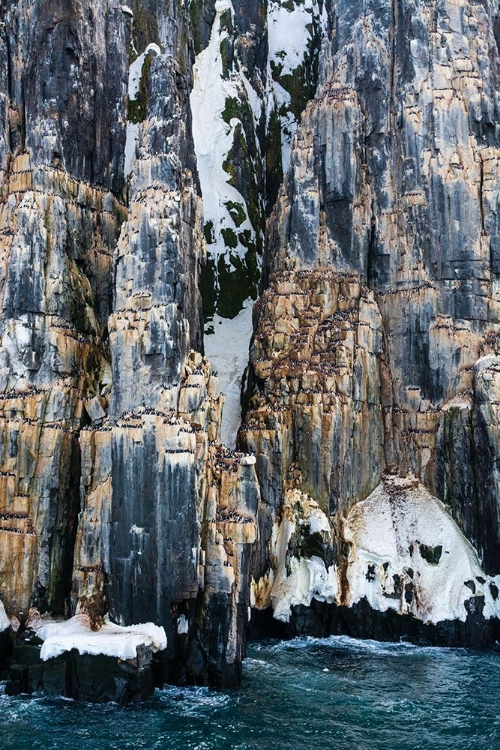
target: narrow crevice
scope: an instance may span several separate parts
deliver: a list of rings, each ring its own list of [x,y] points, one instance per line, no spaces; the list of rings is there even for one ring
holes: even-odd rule
[[[479,153],[479,172],[480,170],[478,192],[480,213],[481,219],[481,231],[483,236],[486,236],[485,218],[484,195],[483,193],[484,189],[484,164],[483,159],[481,153]]]

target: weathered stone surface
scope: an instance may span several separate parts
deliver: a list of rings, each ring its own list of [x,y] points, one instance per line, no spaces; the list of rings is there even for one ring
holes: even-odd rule
[[[384,354],[382,320],[373,295],[354,275],[338,273],[330,269],[276,272],[256,308],[258,327],[253,341],[250,400],[240,438],[244,446],[257,455],[257,466],[264,502],[278,509],[285,482],[296,484],[310,493],[328,514],[344,511],[353,501],[369,493],[379,481],[385,462],[382,446],[384,430],[381,388]],[[365,459],[357,465],[357,457],[362,454]]]
[[[286,634],[340,632],[391,638],[403,633],[441,643],[488,643],[495,636],[500,562],[498,376],[499,97],[498,8],[489,0],[412,0],[406,3],[341,0],[154,2],[23,0],[0,8],[0,596],[22,631],[30,606],[62,616],[85,611],[97,627],[108,613],[125,625],[151,619],[167,630],[168,647],[156,666],[160,679],[225,685],[238,684],[250,606],[262,622],[272,607]],[[207,317],[234,317],[256,297],[261,252],[263,272],[237,452],[220,446],[222,396],[212,364],[204,358],[202,300]],[[71,654],[50,672],[15,655],[12,682],[33,690],[78,676],[82,697],[122,700],[131,685],[140,694],[142,677],[119,674],[106,686]],[[438,575],[433,585],[413,582],[407,556],[417,555],[420,575],[443,570],[444,543],[407,537],[406,520],[419,528],[428,508],[450,523],[458,557],[465,555],[474,573],[457,583],[458,605]],[[388,561],[374,542],[397,537],[401,547]],[[378,523],[379,540],[366,540],[365,515]]]
[[[85,610],[97,625],[108,611],[125,624],[153,620],[165,626],[170,639],[166,676],[175,669],[189,680],[236,682],[243,653],[244,618],[235,611],[248,606],[250,593],[249,552],[255,537],[235,541],[235,577],[222,570],[224,596],[221,602],[214,572],[206,586],[208,476],[218,451],[222,397],[209,363],[202,359],[202,335],[200,269],[205,257],[201,203],[194,153],[189,102],[194,57],[189,12],[184,3],[132,2],[128,8],[111,0],[95,4],[82,0],[69,4],[45,0],[1,7],[0,95],[0,248],[3,260],[0,281],[0,559],[0,595],[9,615],[18,615],[22,627],[30,605],[59,616]],[[211,611],[215,635],[203,641],[198,667],[185,671],[189,652],[175,640],[179,634],[191,641],[207,629],[203,611]],[[241,469],[254,478],[231,506],[235,512],[256,511],[254,469]],[[68,690],[78,698],[112,699],[114,690],[91,681],[89,672],[80,691]],[[68,658],[66,679],[92,667]],[[218,617],[226,623],[222,629],[215,627]]]
[[[335,560],[341,565],[349,562],[342,522],[351,507],[368,496],[380,480],[384,468],[406,475],[411,471],[444,502],[477,551],[487,574],[496,575],[500,569],[496,456],[498,436],[495,389],[498,324],[498,292],[495,250],[498,239],[498,51],[494,35],[495,8],[492,3],[448,2],[402,4],[339,2],[327,6],[316,94],[304,110],[291,154],[291,163],[268,226],[262,298],[257,307],[251,369],[246,394],[247,410],[239,441],[256,452],[263,502],[259,520],[266,551],[257,550],[255,575],[264,576],[272,548],[273,519],[284,511],[289,485],[307,492],[330,516]],[[354,306],[354,347],[343,376],[318,389],[318,370],[331,367],[331,356],[313,327],[323,318],[332,344],[338,337],[338,324],[323,299],[311,313],[314,325],[309,328],[297,313],[297,295],[309,301],[330,273],[346,275],[370,300],[371,340],[356,342],[367,314]],[[340,398],[333,399],[333,430],[325,417],[325,400],[339,392],[348,399],[343,417]],[[345,356],[347,346],[335,343],[337,350]]]
[[[22,616],[32,603],[62,615],[67,609],[79,497],[80,456],[77,434],[85,420],[83,402],[101,394],[106,366],[105,326],[111,309],[110,293],[112,258],[124,213],[121,203],[126,97],[124,74],[127,66],[128,24],[118,5],[106,2],[66,4],[50,1],[3,4],[1,12],[1,154],[0,251],[1,255],[0,302],[1,473],[0,588],[9,613]]]
[[[64,696],[77,700],[90,701],[99,703],[111,701],[121,704],[148,699],[154,691],[153,656],[149,648],[138,649],[137,658],[132,660],[122,660],[109,656],[92,656],[81,654],[74,650],[47,661],[40,661],[41,641],[29,631],[25,631],[15,642],[8,674],[6,689],[8,695],[31,694],[47,696]]]

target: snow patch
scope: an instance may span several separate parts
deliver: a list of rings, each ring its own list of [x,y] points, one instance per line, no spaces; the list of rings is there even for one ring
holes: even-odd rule
[[[282,164],[283,172],[286,173],[291,163],[291,153],[293,138],[297,129],[298,124],[295,116],[291,109],[291,96],[276,80],[273,84],[273,92],[276,109],[278,113],[280,121],[282,160]]]
[[[249,355],[249,344],[252,334],[252,303],[248,302],[246,307],[232,320],[215,315],[213,323],[214,333],[205,336],[205,353],[218,373],[219,387],[226,397],[222,413],[221,434],[221,442],[229,447],[234,447],[238,430],[241,422],[241,407],[240,400],[242,376],[248,363]]]
[[[5,630],[9,629],[10,625],[10,620],[7,615],[5,609],[3,602],[0,599],[0,632],[4,632]]]
[[[183,634],[187,634],[189,631],[189,623],[185,615],[182,614],[178,617],[177,622],[177,631],[179,635]]]
[[[367,499],[355,505],[349,513],[344,526],[344,538],[351,546],[347,570],[349,588],[347,605],[351,606],[365,597],[373,609],[384,612],[391,608],[401,613],[410,613],[422,621],[436,623],[446,620],[466,620],[467,614],[465,603],[473,596],[484,597],[485,604],[483,613],[486,618],[498,617],[500,613],[500,602],[494,600],[490,584],[498,590],[500,577],[488,578],[482,570],[476,552],[438,499],[430,494],[413,476],[405,478],[391,477],[383,482]]]
[[[317,4],[311,0],[305,0],[302,4],[296,4],[291,10],[288,3],[282,6],[280,2],[270,2],[268,8],[268,30],[269,60],[282,67],[280,75],[291,75],[303,62],[307,54],[311,36],[308,26],[312,24],[313,14],[317,9]]]
[[[241,100],[250,84],[241,83],[240,76],[224,77],[221,44],[228,36],[228,32],[221,27],[221,16],[229,10],[233,11],[232,4],[221,0],[215,4],[216,14],[209,44],[196,58],[194,69],[194,82],[190,100],[193,118],[193,135],[203,200],[205,225],[211,222],[213,242],[207,245],[207,253],[215,259],[216,272],[219,257],[233,255],[244,259],[248,249],[239,242],[235,248],[228,249],[224,241],[223,230],[231,230],[237,235],[247,229],[255,240],[255,231],[250,221],[246,201],[239,191],[228,183],[230,176],[223,167],[233,144],[235,130],[241,122],[234,116],[229,123],[222,118],[228,99]],[[235,223],[228,208],[227,203],[240,205],[245,218]],[[251,106],[256,108],[257,104],[252,96]]]
[[[131,64],[129,69],[128,92],[128,96],[130,100],[136,100],[138,94],[143,65],[147,55],[153,53],[156,55],[161,55],[161,49],[156,43],[150,43],[146,48]]]
[[[308,559],[304,558],[298,559],[294,556],[290,560],[290,575],[285,578],[278,579],[272,588],[271,597],[274,618],[283,622],[289,622],[291,614],[291,607],[300,605],[309,606],[313,598],[319,601],[327,601],[331,603],[335,600],[337,593],[337,574],[333,565],[327,569],[323,560],[315,556]]]
[[[274,562],[272,574],[266,582],[254,584],[254,596],[258,601],[259,593],[259,585],[264,590],[269,586],[274,619],[289,623],[292,606],[302,605],[309,606],[313,598],[317,600],[331,603],[335,601],[338,593],[338,578],[335,566],[326,567],[324,561],[316,555],[300,558],[290,554],[290,543],[294,535],[308,530],[309,534],[322,533],[327,541],[331,543],[331,531],[327,517],[313,499],[298,490],[287,493],[286,503],[283,509],[280,522],[274,526],[271,544],[271,558]]]
[[[140,123],[135,123],[127,122],[126,131],[125,158],[124,173],[126,178],[131,174],[136,158],[137,143],[138,143],[140,127]]]
[[[130,101],[135,101],[138,95],[143,65],[148,54],[161,55],[161,48],[156,43],[150,43],[146,48],[131,64],[129,68],[128,89],[128,97]],[[126,178],[131,172],[136,159],[137,144],[139,139],[140,127],[140,123],[127,122],[126,132],[125,155],[125,161],[124,172]]]
[[[322,27],[324,25],[317,0],[306,0],[298,2],[291,7],[289,3],[282,3],[278,0],[269,3],[267,17],[269,51],[268,64],[268,78],[270,89],[268,95],[268,119],[274,109],[280,119],[281,129],[282,163],[284,174],[289,169],[292,143],[298,124],[297,119],[291,108],[291,96],[280,83],[280,79],[294,75],[309,53],[315,21]]]
[[[164,628],[157,626],[152,623],[146,623],[123,627],[106,621],[99,631],[93,631],[90,626],[90,622],[87,614],[79,614],[68,620],[60,621],[48,620],[36,615],[28,624],[43,641],[40,656],[43,661],[59,656],[63,653],[75,649],[81,654],[111,656],[124,660],[135,659],[137,655],[137,647],[146,646],[151,648],[153,652],[164,650],[168,644]]]

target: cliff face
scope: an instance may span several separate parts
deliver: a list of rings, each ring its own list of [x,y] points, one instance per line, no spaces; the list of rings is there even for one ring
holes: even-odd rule
[[[352,572],[360,541],[348,534],[350,508],[377,488],[386,474],[412,475],[448,505],[452,516],[479,553],[487,574],[499,573],[496,455],[498,429],[494,403],[498,324],[497,260],[498,230],[498,52],[494,35],[494,4],[459,2],[372,4],[339,1],[329,7],[316,93],[302,114],[288,172],[269,223],[264,294],[258,304],[247,412],[241,442],[255,452],[263,501],[271,511],[261,515],[264,538],[270,538],[288,483],[309,493],[323,508],[336,532],[333,557],[342,573],[337,603],[352,602]],[[386,579],[390,557],[364,549],[367,578]],[[387,595],[396,600],[400,613],[408,610],[400,572]],[[385,524],[374,523],[374,534],[399,535],[400,520],[387,515]],[[386,609],[387,598],[367,597],[375,609]],[[263,559],[254,574],[262,577],[266,563]]]
[[[63,615],[70,580],[79,501],[80,464],[79,431],[88,418],[88,410],[105,398],[109,382],[105,326],[111,310],[112,256],[126,211],[123,204],[123,159],[126,92],[123,81],[129,34],[122,11],[105,3],[88,5],[46,2],[6,4],[2,7],[1,82],[2,117],[1,290],[2,483],[1,590],[9,612],[26,612],[31,603]]]
[[[234,684],[239,680],[249,609],[272,612],[292,632],[352,632],[385,636],[431,623],[422,633],[439,642],[486,642],[499,615],[498,412],[499,372],[499,64],[496,6],[492,1],[362,2],[355,0],[225,1],[136,0],[129,6],[110,0],[40,0],[2,4],[0,31],[0,601],[23,625],[31,606],[56,617],[85,611],[97,628],[106,614],[123,626],[152,620],[166,629],[168,645],[161,663],[161,679]],[[250,313],[261,275],[241,418],[238,392],[250,341]],[[205,350],[216,363],[228,394],[225,414],[218,376]],[[376,619],[392,613],[408,615],[397,622]],[[237,453],[229,441],[240,422]]]
[[[242,622],[249,604],[248,549],[254,541],[253,520],[258,495],[252,465],[241,465],[241,454],[228,457],[217,443],[223,398],[209,363],[203,357],[199,275],[204,256],[202,211],[194,153],[189,102],[194,57],[188,10],[176,3],[139,3],[133,8],[116,4],[36,2],[3,8],[2,253],[2,410],[1,591],[8,613],[24,620],[31,606],[58,616],[86,610],[97,623],[108,610],[116,621],[130,624],[152,619],[166,628],[169,643],[164,669],[166,677],[215,682],[236,681],[243,651]],[[226,495],[232,486],[231,516],[228,521]]]

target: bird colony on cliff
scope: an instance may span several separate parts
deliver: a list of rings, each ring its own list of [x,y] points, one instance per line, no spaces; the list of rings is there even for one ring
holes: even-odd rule
[[[439,645],[490,646],[500,633],[500,10],[491,0],[130,0],[21,0],[0,5],[0,666],[11,692],[59,693],[86,700],[127,700],[148,695],[161,682],[238,686],[247,637],[344,634],[385,639],[408,638]]]

